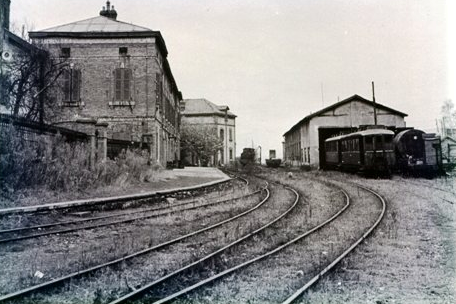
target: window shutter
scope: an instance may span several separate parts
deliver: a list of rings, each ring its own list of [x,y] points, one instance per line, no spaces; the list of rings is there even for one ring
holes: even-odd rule
[[[80,100],[80,84],[81,76],[80,78],[81,72],[80,70],[73,70],[72,73],[72,97],[71,101],[76,102]]]
[[[122,99],[122,69],[118,68],[119,69],[115,69],[114,78],[115,76],[115,100],[117,101],[121,101]]]
[[[123,100],[130,100],[130,91],[131,77],[132,73],[131,69],[123,69],[124,74],[123,85]]]
[[[66,101],[70,101],[70,71],[66,70],[64,71],[63,72],[63,100]]]

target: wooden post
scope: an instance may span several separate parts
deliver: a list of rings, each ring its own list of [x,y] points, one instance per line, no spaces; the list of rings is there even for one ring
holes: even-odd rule
[[[375,94],[374,87],[374,83],[372,80],[372,88],[373,98],[373,102],[374,118],[374,125],[377,125],[377,118],[376,109]]]

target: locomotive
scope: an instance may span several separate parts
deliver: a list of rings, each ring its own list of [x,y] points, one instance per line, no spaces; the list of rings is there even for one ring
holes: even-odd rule
[[[325,150],[326,164],[328,168],[369,173],[385,174],[390,175],[392,171],[400,171],[406,173],[433,175],[439,172],[441,162],[439,138],[432,134],[427,134],[421,130],[411,129],[403,130],[396,134],[392,131],[385,129],[369,129],[327,139],[324,146]]]
[[[254,164],[255,160],[255,149],[251,148],[244,148],[242,154],[241,152],[240,163],[244,166]]]
[[[415,129],[408,129],[400,132],[395,136],[394,141],[397,165],[397,169],[402,172],[423,175],[433,175],[439,173],[442,162],[440,138],[435,136],[435,134],[427,134],[423,131]]]

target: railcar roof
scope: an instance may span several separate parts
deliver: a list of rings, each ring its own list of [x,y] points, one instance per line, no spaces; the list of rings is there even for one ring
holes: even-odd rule
[[[394,132],[389,130],[383,129],[368,129],[370,130],[365,130],[352,133],[335,137],[330,138],[324,141],[326,142],[330,142],[339,140],[345,138],[353,137],[357,136],[361,136],[380,135],[394,135]]]

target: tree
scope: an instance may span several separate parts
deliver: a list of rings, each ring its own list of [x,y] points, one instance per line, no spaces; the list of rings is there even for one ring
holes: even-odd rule
[[[16,49],[12,60],[8,62],[4,61],[1,65],[0,78],[1,97],[0,103],[8,109],[12,115],[24,117],[29,120],[43,122],[50,116],[54,113],[54,108],[56,104],[52,94],[52,88],[58,84],[57,80],[68,66],[67,60],[59,58],[52,58],[49,53],[25,41],[21,41],[23,47]],[[20,39],[17,35],[15,39]]]
[[[184,123],[181,126],[181,149],[183,152],[184,157],[190,155],[195,156],[197,161],[202,165],[208,165],[210,161],[212,156],[215,158],[217,154],[223,147],[223,143],[221,139],[217,136],[217,130],[215,127],[211,127],[198,125],[192,125]]]
[[[456,135],[456,112],[455,107],[452,101],[452,100],[449,99],[444,101],[442,106],[441,109],[441,118],[440,123],[441,127],[441,131],[440,133],[444,136],[452,136]]]

